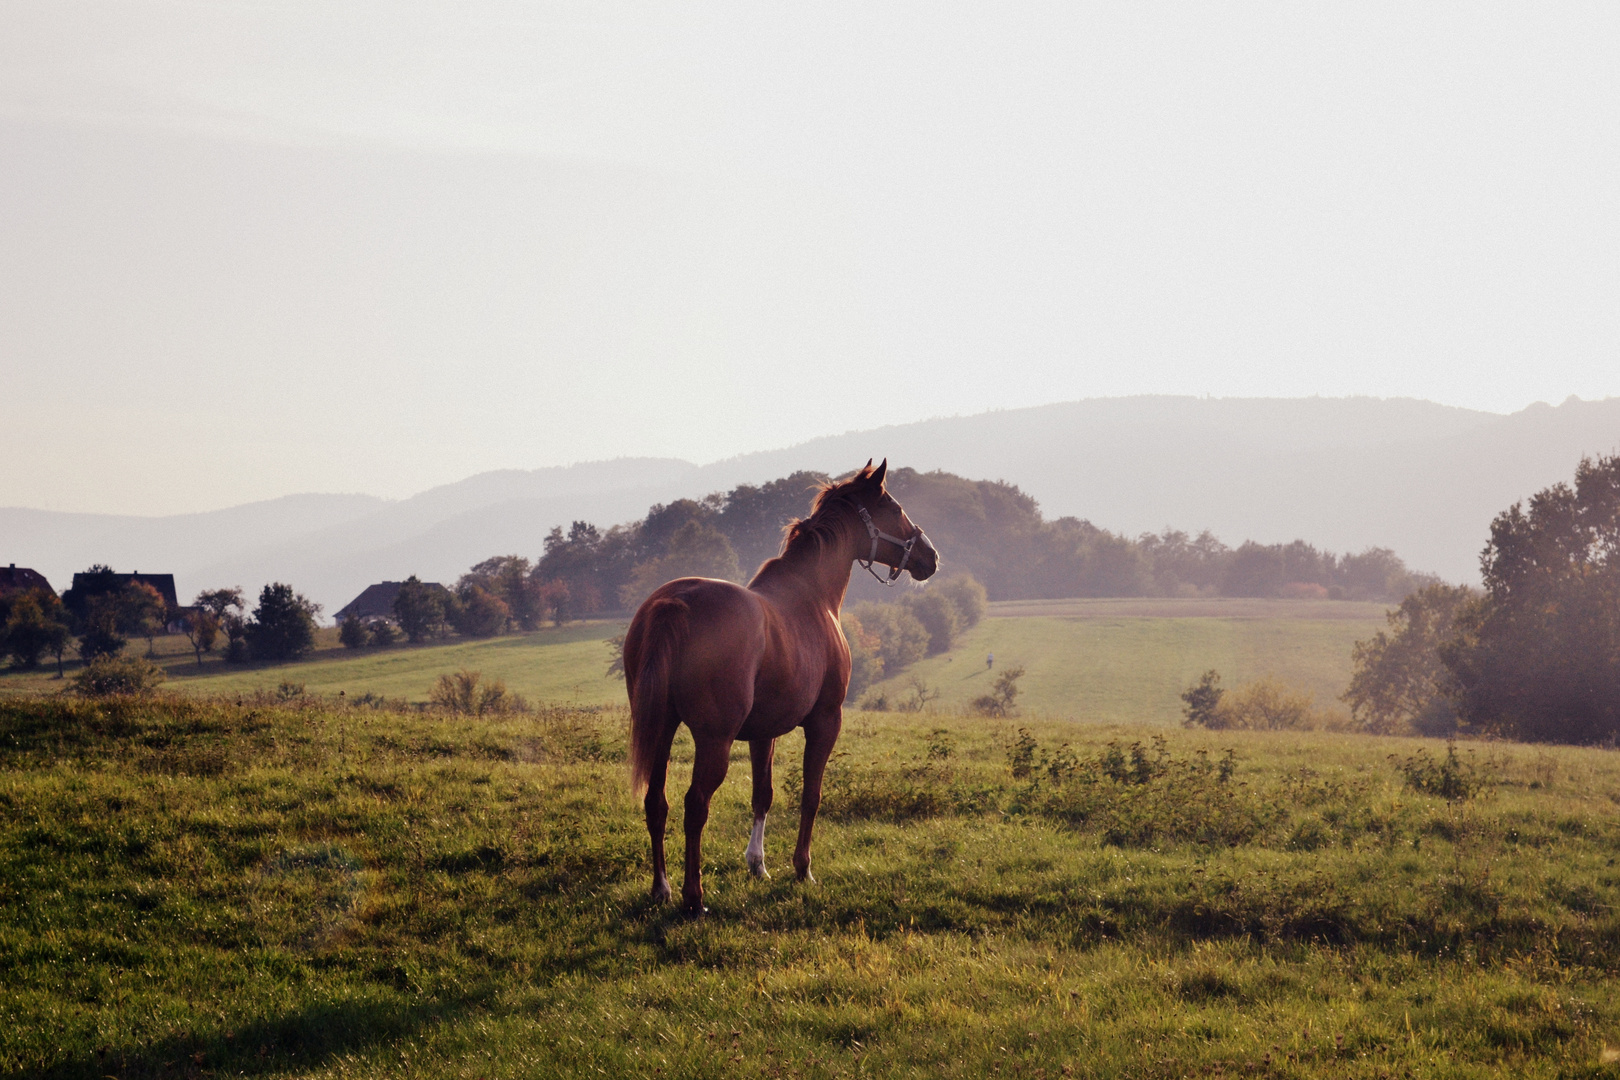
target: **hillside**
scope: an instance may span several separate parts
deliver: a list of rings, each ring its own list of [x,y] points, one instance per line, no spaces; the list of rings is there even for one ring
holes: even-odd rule
[[[182,595],[216,585],[288,580],[333,611],[372,581],[418,573],[426,579],[452,579],[478,559],[497,553],[538,554],[546,531],[580,518],[604,525],[641,516],[650,504],[770,480],[801,468],[841,472],[875,455],[921,470],[944,469],[969,477],[1007,479],[1035,496],[1047,518],[1071,514],[1124,534],[1164,528],[1209,529],[1228,542],[1305,540],[1336,552],[1391,547],[1413,568],[1471,581],[1492,515],[1543,486],[1569,477],[1581,455],[1620,448],[1620,399],[1535,406],[1505,417],[1406,399],[1216,399],[1145,397],[1091,400],[853,432],[701,466],[671,460],[629,459],[539,470],[484,474],[395,502],[348,496],[303,496],[207,514],[162,518],[121,518],[0,509],[0,559],[36,567],[58,584],[94,560],[125,568],[174,571]]]

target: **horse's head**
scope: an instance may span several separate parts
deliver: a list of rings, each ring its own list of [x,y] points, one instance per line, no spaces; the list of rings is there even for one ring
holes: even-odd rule
[[[933,575],[938,567],[938,553],[921,528],[913,523],[899,503],[885,488],[887,460],[874,469],[870,460],[853,478],[851,495],[867,533],[869,544],[863,546],[861,562],[866,565],[876,561],[891,568],[889,580],[893,581],[903,571],[909,571],[915,580],[922,581]]]

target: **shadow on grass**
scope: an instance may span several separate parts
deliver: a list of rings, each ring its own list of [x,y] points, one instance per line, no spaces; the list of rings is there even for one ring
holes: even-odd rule
[[[147,1045],[100,1048],[61,1059],[43,1070],[31,1069],[0,1073],[0,1080],[20,1080],[24,1077],[57,1078],[136,1078],[238,1074],[267,1076],[318,1069],[335,1057],[383,1045],[457,1017],[477,1006],[480,998],[418,1002],[380,999],[315,1002],[280,1016],[241,1024],[223,1033],[173,1036]]]

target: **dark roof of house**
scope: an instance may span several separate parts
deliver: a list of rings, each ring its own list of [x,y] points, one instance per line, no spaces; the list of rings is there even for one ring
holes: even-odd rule
[[[43,588],[55,595],[54,591],[44,576],[29,568],[18,567],[14,562],[7,567],[0,567],[0,594],[16,591]]]
[[[333,616],[340,623],[351,616],[362,619],[393,616],[395,600],[404,582],[386,581],[369,586],[357,597]],[[450,591],[438,582],[424,582],[423,584],[448,596]]]
[[[135,572],[126,574],[118,573],[108,575],[107,579],[119,588],[131,582],[138,582],[151,586],[160,594],[167,608],[174,609],[178,607],[176,590],[173,574],[146,574]],[[92,579],[100,575],[90,575],[83,573],[75,573],[73,580],[73,589],[76,594],[81,593],[81,585],[86,584],[85,579]]]

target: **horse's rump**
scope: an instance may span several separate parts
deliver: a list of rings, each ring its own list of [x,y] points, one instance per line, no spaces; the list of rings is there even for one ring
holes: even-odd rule
[[[633,794],[639,798],[645,793],[666,731],[677,722],[670,696],[670,679],[677,653],[685,642],[689,629],[689,608],[683,600],[669,597],[651,599],[638,613],[626,637],[626,668],[631,710],[631,734],[629,751]]]

